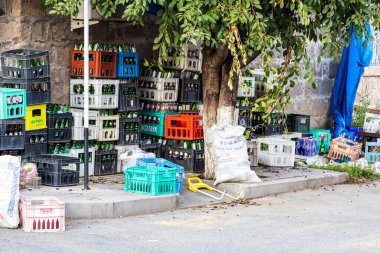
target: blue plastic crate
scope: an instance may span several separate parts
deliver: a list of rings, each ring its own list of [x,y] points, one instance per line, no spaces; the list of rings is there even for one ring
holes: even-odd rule
[[[370,163],[380,162],[380,142],[366,142],[365,153],[365,159]]]
[[[177,177],[177,192],[181,194],[183,176],[184,172],[184,168],[181,166],[162,158],[138,158],[136,161],[136,165],[139,166],[150,165],[152,166],[165,167],[176,169]]]
[[[138,53],[134,52],[119,52],[117,55],[117,77],[120,78],[129,78],[138,77],[139,73],[139,62]]]
[[[363,128],[349,128],[351,129],[349,131],[354,134],[350,136],[350,139],[356,141],[356,142],[363,138],[363,135],[356,135],[357,132],[363,132]]]

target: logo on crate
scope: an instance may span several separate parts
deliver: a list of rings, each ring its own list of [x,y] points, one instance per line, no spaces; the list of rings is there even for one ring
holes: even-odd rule
[[[143,131],[158,132],[158,130],[157,126],[142,125],[142,129]]]

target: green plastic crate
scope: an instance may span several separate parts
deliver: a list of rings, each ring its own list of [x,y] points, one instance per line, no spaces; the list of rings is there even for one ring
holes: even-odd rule
[[[177,194],[177,178],[176,174],[177,172],[175,168],[166,168],[147,165],[145,166],[136,166],[128,168],[125,173],[125,183],[124,190],[127,192],[147,194],[154,195]]]
[[[288,114],[286,120],[286,124],[289,132],[296,132],[305,133],[309,133],[310,129],[310,115],[292,114]]]
[[[380,142],[366,142],[365,153],[365,158],[369,163],[373,163],[380,162],[380,146]],[[379,151],[375,150],[373,149],[378,149]]]
[[[24,89],[1,88],[0,88],[0,119],[11,119],[24,117],[26,114],[26,103],[27,105],[26,96],[26,90]]]
[[[165,122],[165,116],[176,115],[180,114],[176,112],[168,112],[164,113],[160,112],[142,111],[138,113],[142,116],[141,133],[155,136],[164,137],[165,129],[164,130]],[[156,124],[144,122],[144,116],[148,116],[155,117],[159,118],[160,122],[160,124]]]
[[[325,139],[325,152],[323,153],[328,153],[330,148],[331,134],[330,130],[320,129],[310,129],[310,133],[312,134],[315,139],[317,139],[318,151],[319,153],[322,137],[326,138]]]

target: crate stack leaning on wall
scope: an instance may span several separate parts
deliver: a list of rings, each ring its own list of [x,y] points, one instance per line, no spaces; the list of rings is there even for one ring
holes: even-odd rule
[[[90,51],[89,56],[90,60],[89,67],[90,74],[89,89],[89,129],[90,153],[89,174],[98,176],[114,174],[122,170],[117,168],[118,151],[124,151],[133,147],[138,147],[140,140],[140,119],[136,111],[140,108],[140,100],[136,97],[137,87],[137,79],[139,72],[139,59],[134,45],[130,44],[118,45],[108,45],[97,43],[89,45]],[[80,175],[83,176],[84,166],[83,152],[84,150],[84,124],[83,120],[84,92],[83,70],[84,66],[82,45],[75,45],[75,49],[70,52],[71,63],[70,74],[72,78],[70,81],[70,100],[71,112],[73,116],[72,137],[72,146],[70,153],[75,156],[79,156],[81,162],[80,167]]]
[[[2,80],[0,81],[2,89],[11,88],[22,89],[25,93],[25,97],[21,100],[10,102],[15,109],[14,114],[21,113],[24,119],[20,119],[7,126],[2,123],[2,126],[9,137],[3,138],[1,146],[6,149],[6,143],[8,138],[15,139],[10,141],[12,144],[7,148],[14,149],[17,144],[22,151],[21,154],[25,159],[35,156],[46,154],[47,150],[47,131],[46,104],[50,103],[51,97],[50,67],[49,62],[49,52],[45,51],[26,49],[18,49],[1,53],[2,71]],[[21,110],[16,107],[24,103],[25,108]],[[3,106],[8,107],[7,102]],[[23,140],[21,145],[21,135]],[[45,174],[42,170],[40,174]],[[13,118],[15,116],[7,115]],[[17,135],[17,129],[20,130]],[[12,113],[11,107],[9,112]]]

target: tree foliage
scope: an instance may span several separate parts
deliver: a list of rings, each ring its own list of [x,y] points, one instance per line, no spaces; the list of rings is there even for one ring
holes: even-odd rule
[[[314,75],[310,58],[307,52],[307,45],[309,41],[323,44],[322,56],[338,58],[343,45],[348,42],[350,26],[356,29],[358,36],[369,36],[364,28],[365,22],[371,22],[375,29],[379,31],[380,17],[380,0],[115,0],[91,0],[92,5],[97,7],[106,17],[110,17],[115,12],[118,5],[128,5],[123,16],[139,24],[143,24],[143,16],[149,9],[149,3],[155,3],[164,7],[158,14],[157,21],[159,32],[154,41],[154,49],[160,51],[159,65],[168,55],[168,49],[171,44],[175,44],[179,48],[189,41],[195,44],[198,41],[203,41],[204,47],[215,49],[226,46],[233,59],[230,75],[241,75],[241,67],[247,65],[256,52],[260,52],[261,59],[267,76],[276,76],[274,88],[265,96],[256,101],[255,110],[264,111],[267,115],[274,110],[281,111],[290,101],[289,92],[290,88],[296,85],[297,78],[305,79],[308,84],[315,87]],[[51,13],[69,15],[78,11],[77,7],[83,0],[45,0],[45,5],[52,7]],[[228,85],[232,87],[231,78]],[[277,64],[280,57],[281,63]]]

